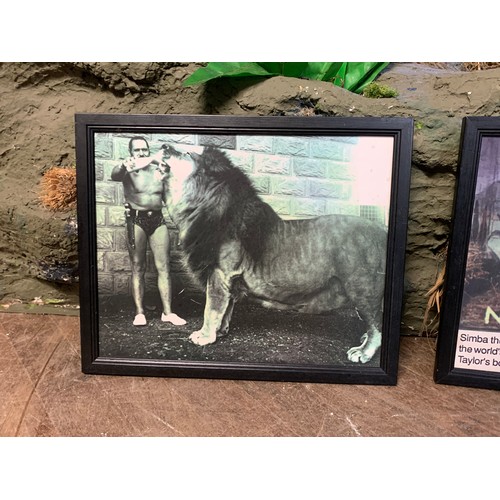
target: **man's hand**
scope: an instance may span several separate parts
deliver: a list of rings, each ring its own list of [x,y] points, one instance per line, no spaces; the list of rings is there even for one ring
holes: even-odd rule
[[[158,165],[162,163],[163,155],[163,151],[161,150],[153,155],[147,157],[133,158],[129,158],[123,163],[128,173],[133,172],[145,168],[149,165],[153,163]]]
[[[130,172],[134,170],[136,165],[135,166],[135,162],[134,158],[130,157],[127,157],[122,164],[122,168],[124,167],[127,172]]]

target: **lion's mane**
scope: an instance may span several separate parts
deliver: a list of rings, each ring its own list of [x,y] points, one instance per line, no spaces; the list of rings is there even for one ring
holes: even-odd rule
[[[258,264],[264,253],[268,236],[273,229],[281,220],[271,207],[260,199],[255,188],[248,177],[241,170],[234,166],[226,154],[217,148],[207,146],[199,157],[197,168],[190,177],[186,186],[184,196],[184,208],[179,215],[179,225],[183,234],[182,243],[189,267],[201,282],[205,284],[208,277],[219,263],[221,245],[228,241],[239,241],[246,256],[254,265]]]

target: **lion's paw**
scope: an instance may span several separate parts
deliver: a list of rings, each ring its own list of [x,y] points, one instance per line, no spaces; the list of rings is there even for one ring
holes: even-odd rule
[[[363,350],[361,346],[359,347],[354,347],[348,350],[347,352],[347,356],[349,360],[356,363],[357,362],[364,363],[368,362],[371,358],[372,356],[367,355],[367,353]]]
[[[194,344],[202,346],[207,345],[212,343],[216,341],[216,336],[215,334],[211,335],[205,335],[203,331],[204,330],[199,330],[192,333],[189,338]]]

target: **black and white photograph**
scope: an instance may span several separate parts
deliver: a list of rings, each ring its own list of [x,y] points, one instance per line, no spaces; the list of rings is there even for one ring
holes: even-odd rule
[[[411,119],[296,117],[262,117],[111,115],[76,115],[79,247],[81,301],[82,369],[87,373],[359,383],[395,385],[396,381],[401,312],[412,131]]]
[[[445,291],[442,325],[439,335],[436,375],[437,381],[490,388],[500,388],[500,118],[475,117],[464,119],[462,137],[462,155],[455,206],[455,225],[449,250],[448,281]]]

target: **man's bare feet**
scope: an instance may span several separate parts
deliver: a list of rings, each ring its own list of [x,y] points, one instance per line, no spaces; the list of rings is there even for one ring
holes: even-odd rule
[[[134,319],[133,324],[135,326],[143,326],[147,324],[147,322],[144,314],[137,314]]]
[[[163,322],[169,322],[177,326],[185,325],[186,324],[186,320],[180,318],[177,314],[173,313],[168,314],[162,313],[161,320]]]

